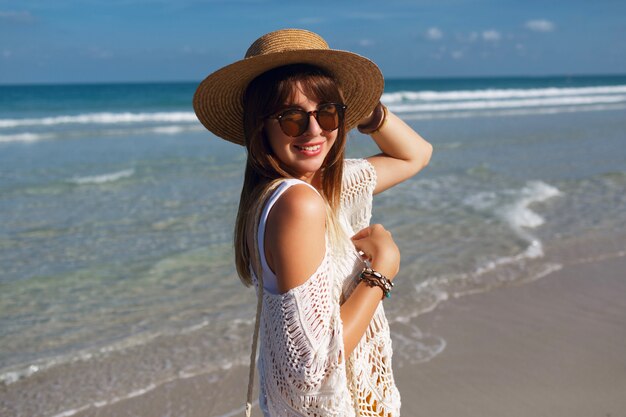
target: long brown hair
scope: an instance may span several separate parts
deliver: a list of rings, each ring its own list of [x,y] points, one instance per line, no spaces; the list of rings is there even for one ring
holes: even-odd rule
[[[235,256],[237,272],[244,285],[250,286],[252,281],[250,268],[254,254],[248,244],[248,237],[255,231],[259,213],[265,201],[265,195],[276,181],[283,178],[290,178],[295,175],[274,155],[264,128],[265,118],[278,110],[294,96],[297,83],[308,98],[322,102],[344,102],[340,88],[330,74],[315,66],[306,64],[295,64],[277,68],[261,74],[250,83],[243,98],[245,142],[247,157],[244,179],[234,233]],[[345,125],[342,121],[339,127],[336,139],[324,161],[321,170],[321,189],[319,190],[327,205],[327,227],[331,232],[331,240],[340,233],[337,218],[340,203],[341,185],[346,136]]]

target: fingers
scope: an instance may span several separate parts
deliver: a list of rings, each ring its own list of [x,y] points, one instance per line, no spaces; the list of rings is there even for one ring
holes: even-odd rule
[[[381,224],[374,224],[363,229],[356,233],[351,239],[356,240],[362,239],[382,233],[387,233],[390,237],[391,233],[384,228]]]
[[[362,250],[358,250],[358,253],[361,259],[365,261],[371,262],[372,260],[373,259],[371,254],[366,253]]]
[[[383,251],[387,247],[391,245],[396,246],[390,232],[385,229],[381,224],[374,224],[359,231],[351,238],[355,247],[359,252],[362,258],[370,261]]]
[[[359,240],[370,236],[371,232],[369,227],[366,228],[362,229],[353,236],[352,237],[351,239],[354,240]]]
[[[373,268],[379,270],[391,280],[397,273],[399,268],[400,258],[399,250],[393,239],[392,234],[379,224],[375,224],[361,230],[352,237],[352,241],[357,251],[359,251],[362,258],[370,261]]]

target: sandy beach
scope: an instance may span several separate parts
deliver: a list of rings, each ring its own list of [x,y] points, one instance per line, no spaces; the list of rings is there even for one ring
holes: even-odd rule
[[[398,383],[403,397],[403,415],[410,416],[550,416],[574,417],[579,416],[626,416],[626,268],[626,257],[568,266],[538,281],[521,286],[503,288],[446,302],[432,313],[418,318],[419,329],[442,336],[447,342],[446,349],[431,361],[417,366],[397,370]]]

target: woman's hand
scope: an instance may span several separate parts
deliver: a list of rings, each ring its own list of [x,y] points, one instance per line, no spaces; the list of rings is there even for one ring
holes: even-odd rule
[[[356,249],[364,253],[364,257],[371,262],[372,268],[384,275],[391,281],[399,271],[400,259],[400,252],[390,232],[385,229],[381,224],[375,224],[361,230],[351,238]]]
[[[344,337],[344,345],[346,356],[350,355],[363,336],[371,321],[375,311],[381,301],[382,294],[379,288],[370,287],[366,282],[360,282],[341,307],[341,318],[343,323]],[[400,253],[389,231],[379,224],[375,224],[361,230],[352,237],[356,249],[364,253],[364,256],[370,260],[372,268],[384,275],[390,280],[398,273],[400,261]]]

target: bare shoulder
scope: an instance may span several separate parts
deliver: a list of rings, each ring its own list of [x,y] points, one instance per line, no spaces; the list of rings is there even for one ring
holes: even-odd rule
[[[317,269],[325,256],[326,212],[325,204],[321,196],[307,185],[301,184],[290,187],[285,191],[275,204],[269,214],[266,225],[265,234],[265,254],[269,265],[277,277],[279,291],[283,293],[304,283]]]
[[[310,216],[319,217],[323,220],[325,219],[325,204],[321,196],[309,186],[304,184],[298,184],[292,186],[287,190],[283,194],[274,205],[270,214],[270,222],[272,217],[281,217],[277,221],[282,222],[297,221],[302,217],[310,218]]]

